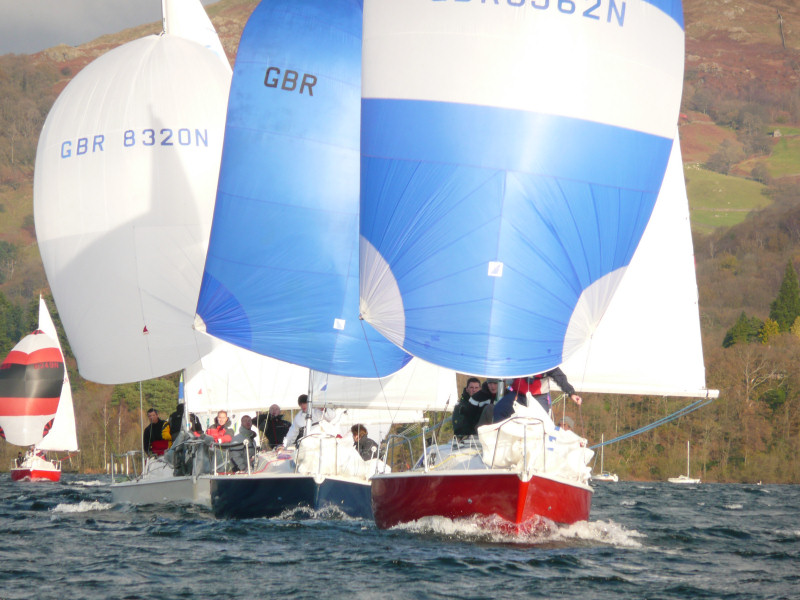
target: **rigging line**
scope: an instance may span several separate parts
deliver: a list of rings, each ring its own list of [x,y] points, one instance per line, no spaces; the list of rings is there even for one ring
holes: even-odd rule
[[[393,414],[389,405],[384,386],[384,382],[382,377],[378,377],[379,384],[386,409],[390,416],[392,427],[395,423],[395,418],[399,409],[399,407]],[[377,376],[378,372],[377,366],[368,336],[367,336],[364,324],[364,320],[359,314],[359,321],[362,331],[369,353],[373,365],[374,371]]]
[[[618,442],[651,430],[701,408],[713,402],[713,398],[701,398],[701,399],[669,415],[633,431],[595,445],[589,446],[590,450],[613,443]]]

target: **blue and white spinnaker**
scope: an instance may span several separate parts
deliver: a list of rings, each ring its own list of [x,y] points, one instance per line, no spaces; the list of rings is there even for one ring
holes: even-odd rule
[[[230,97],[219,186],[210,243],[197,310],[201,328],[216,337],[258,353],[327,373],[358,377],[378,377],[397,371],[411,358],[358,318],[359,131],[360,127],[362,6],[359,0],[317,2],[309,0],[282,0],[260,3],[248,21],[239,46]]]
[[[540,372],[560,364],[584,344],[603,315],[642,237],[660,188],[672,146],[681,95],[684,57],[684,33],[680,0],[605,0],[595,1],[365,0],[362,91],[361,250],[361,305],[363,317],[381,333],[413,355],[462,372],[508,377]]]

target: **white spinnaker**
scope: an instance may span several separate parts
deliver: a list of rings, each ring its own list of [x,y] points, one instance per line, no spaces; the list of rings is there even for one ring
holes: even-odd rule
[[[39,450],[48,451],[78,451],[75,417],[71,387],[66,362],[64,360],[64,379],[57,411],[50,431],[36,446]],[[39,328],[49,337],[53,339],[63,358],[63,350],[58,337],[57,331],[43,299],[40,296],[39,307]]]
[[[107,52],[80,72],[61,94],[49,114],[39,140],[34,181],[34,215],[41,254],[49,282],[80,371],[85,378],[102,383],[122,383],[148,379],[174,372],[199,359],[208,349],[192,328],[212,218],[230,79],[230,67],[205,48],[182,37],[167,34],[139,39]]]
[[[609,12],[607,3],[575,10],[575,2],[520,2],[438,2],[427,0],[365,0],[362,98],[419,99],[499,107],[581,119],[669,137],[680,98],[684,65],[684,32],[680,24],[651,3],[641,0],[627,0],[624,11],[624,27]],[[608,18],[585,18],[599,8]],[[520,73],[518,57],[525,57],[526,73]],[[586,96],[597,99],[587,106]],[[476,35],[476,23],[480,24],[480,35]]]
[[[681,157],[679,138],[676,132],[664,180],[648,226],[615,295],[589,343],[561,367],[577,390],[585,392],[691,397],[718,396],[718,390],[707,390],[701,340],[696,275],[687,197]]]

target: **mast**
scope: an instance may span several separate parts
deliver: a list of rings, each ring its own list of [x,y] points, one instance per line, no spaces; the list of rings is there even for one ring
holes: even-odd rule
[[[305,423],[305,428],[304,435],[306,436],[310,435],[312,423],[313,401],[313,369],[309,369],[308,392],[308,399]]]
[[[601,474],[604,473],[604,434],[601,434],[601,471],[600,469]]]

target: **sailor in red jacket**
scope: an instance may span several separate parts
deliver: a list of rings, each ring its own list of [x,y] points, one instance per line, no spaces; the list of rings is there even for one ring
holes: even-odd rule
[[[582,398],[576,394],[574,389],[570,384],[562,371],[557,367],[544,373],[525,378],[516,378],[511,385],[511,389],[499,402],[495,404],[493,418],[494,422],[498,422],[511,416],[514,412],[513,405],[515,401],[527,406],[527,395],[529,392],[549,415],[551,402],[550,393],[550,382],[551,378],[578,406],[582,403]]]
[[[552,370],[523,379],[519,379],[513,382],[519,386],[516,391],[523,394],[531,393],[545,411],[549,413],[552,401],[550,395],[550,384],[551,380],[555,382],[561,390],[571,398],[576,404],[581,405],[582,401],[581,397],[575,393],[575,389],[568,381],[566,375],[557,367]]]
[[[229,422],[227,412],[221,409],[214,421],[214,424],[205,433],[210,436],[218,443],[224,443],[231,442],[233,438],[234,432]]]

